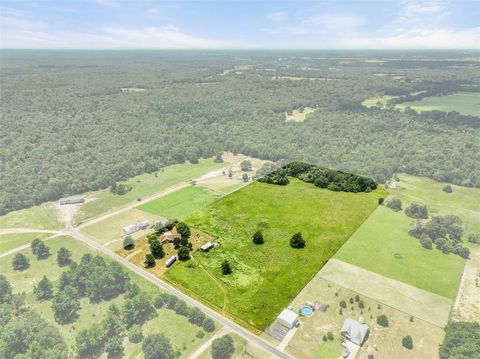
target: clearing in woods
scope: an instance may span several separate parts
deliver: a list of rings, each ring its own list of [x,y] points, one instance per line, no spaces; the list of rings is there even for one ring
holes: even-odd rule
[[[386,194],[381,188],[369,193],[355,193],[333,192],[292,178],[287,187],[255,182],[219,200],[186,218],[184,222],[217,238],[221,245],[206,253],[200,252],[194,254],[196,260],[201,263],[202,268],[190,262],[179,263],[166,273],[166,278],[218,308],[224,307],[223,296],[218,284],[204,273],[204,268],[225,286],[228,293],[226,312],[258,329],[263,330],[350,236],[377,206],[378,198]],[[290,236],[300,231],[307,243],[305,249],[292,249],[289,244]],[[226,276],[221,275],[220,264],[224,259],[228,259],[233,269],[233,274]],[[262,230],[265,240],[263,245],[252,244],[252,235],[258,230]]]
[[[306,116],[316,111],[318,109],[309,107],[304,107],[306,108],[302,108],[296,109],[290,112],[285,112],[286,122],[304,122],[306,118]]]

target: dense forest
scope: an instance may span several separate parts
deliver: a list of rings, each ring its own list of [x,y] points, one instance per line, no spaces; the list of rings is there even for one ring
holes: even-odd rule
[[[0,214],[77,193],[105,188],[134,175],[153,172],[166,165],[208,157],[225,150],[271,160],[297,160],[370,177],[381,183],[396,173],[403,172],[467,186],[480,186],[480,118],[456,114],[401,112],[392,108],[366,108],[361,105],[365,99],[382,95],[418,97],[447,94],[459,91],[478,91],[480,84],[479,66],[474,53],[374,51],[352,52],[298,51],[57,51],[1,50],[0,189]],[[285,112],[306,107],[318,109],[301,122],[285,122]]]

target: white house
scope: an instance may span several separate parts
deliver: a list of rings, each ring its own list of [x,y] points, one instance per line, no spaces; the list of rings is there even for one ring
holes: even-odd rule
[[[340,333],[344,338],[357,345],[362,346],[368,337],[369,332],[369,328],[367,324],[361,323],[351,318],[347,318],[344,323]]]
[[[293,311],[289,309],[284,309],[278,316],[276,321],[281,325],[289,329],[293,328],[299,321],[299,315]]]

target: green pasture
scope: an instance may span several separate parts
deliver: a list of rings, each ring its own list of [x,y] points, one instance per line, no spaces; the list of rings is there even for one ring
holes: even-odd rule
[[[197,177],[203,174],[227,165],[224,163],[216,163],[211,159],[201,159],[198,164],[187,163],[168,166],[155,173],[145,174],[140,175],[126,181],[125,183],[132,186],[132,190],[123,195],[115,195],[108,190],[93,192],[86,194],[93,199],[82,205],[75,217],[75,222],[79,223],[113,209],[147,196],[160,192],[174,185]]]
[[[182,219],[197,210],[207,206],[219,198],[219,195],[202,187],[194,186],[184,188],[160,198],[156,199],[137,207],[140,210],[171,219]]]
[[[227,294],[223,303],[228,313],[259,329],[264,329],[339,248],[370,214],[377,206],[378,197],[386,195],[383,190],[379,189],[370,193],[352,193],[334,192],[319,188],[293,178],[287,187],[255,182],[217,201],[208,207],[196,212],[185,219],[187,223],[216,237],[221,245],[207,253],[196,253],[195,258],[202,266],[185,267],[177,265],[167,272],[167,278],[173,282],[177,282],[207,301],[219,306],[220,292],[219,281]],[[297,232],[301,232],[307,243],[305,249],[292,249],[289,244],[290,237]],[[226,276],[221,275],[220,266],[223,259],[228,259],[233,267],[233,274]],[[266,243],[258,246],[253,244],[251,239],[254,232],[259,229],[263,231]],[[205,270],[217,279],[205,278],[201,273]],[[194,281],[196,277],[205,279]]]
[[[388,277],[454,300],[459,285],[465,262],[461,257],[453,254],[446,255],[436,249],[428,250],[421,247],[419,241],[408,234],[413,219],[405,215],[403,211],[395,212],[383,206],[377,208],[368,219],[336,254],[336,258]],[[480,189],[452,186],[453,192],[448,194],[442,191],[444,184],[413,176],[401,175],[396,189],[390,189],[389,192],[402,200],[404,208],[414,202],[427,205],[431,215],[441,215],[454,214],[459,216],[463,221],[468,232],[479,232],[480,205],[479,207]]]
[[[419,112],[436,110],[445,112],[456,111],[465,115],[480,116],[480,92],[458,92],[449,95],[441,96],[426,97],[416,101],[406,102],[396,105],[395,107],[403,111],[407,106]]]

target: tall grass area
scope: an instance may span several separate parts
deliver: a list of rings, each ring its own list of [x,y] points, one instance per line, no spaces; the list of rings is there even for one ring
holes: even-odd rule
[[[199,253],[194,256],[202,265],[176,266],[166,273],[169,280],[181,284],[207,301],[212,297],[210,293],[217,293],[214,298],[219,299],[219,281],[227,292],[226,311],[258,329],[264,329],[326,262],[371,213],[376,208],[378,199],[386,194],[381,188],[370,193],[347,193],[325,190],[292,178],[287,187],[255,182],[217,201],[208,207],[193,214],[185,220],[189,225],[205,231],[217,237],[221,245],[207,253]],[[306,242],[306,247],[302,249],[292,249],[289,244],[290,237],[297,232],[301,232]],[[233,274],[226,276],[221,275],[220,264],[224,259],[228,259],[233,267]],[[253,245],[252,236],[256,230],[262,230],[265,240],[264,245]],[[201,281],[194,280],[204,269],[216,277],[217,281],[203,277]],[[217,307],[221,303],[214,303]]]
[[[201,159],[198,164],[185,163],[166,167],[156,173],[146,174],[134,177],[123,183],[132,187],[132,190],[123,195],[114,195],[111,191],[106,190],[88,193],[88,197],[94,198],[83,205],[75,217],[75,222],[79,223],[108,211],[144,197],[152,195],[178,183],[193,179],[203,174],[223,167],[227,165],[226,163],[216,163],[211,159]]]

